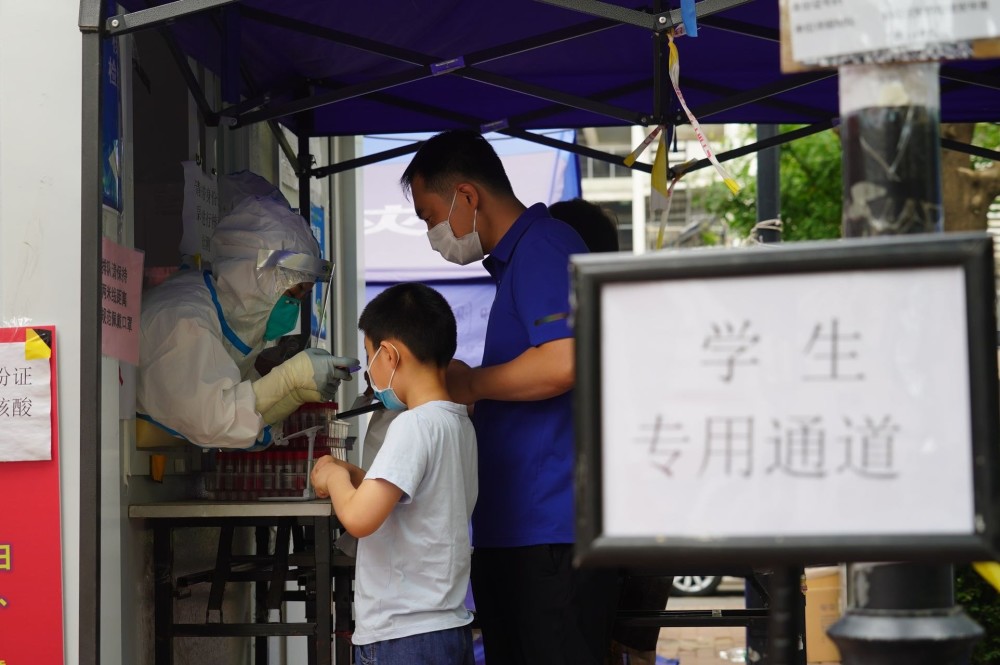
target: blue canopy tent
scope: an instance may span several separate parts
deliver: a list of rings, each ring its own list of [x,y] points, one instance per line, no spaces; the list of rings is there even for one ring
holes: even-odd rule
[[[189,85],[206,121],[237,126],[277,119],[300,136],[328,136],[396,132],[432,132],[459,127],[478,127],[538,141],[523,130],[635,124],[686,124],[667,78],[665,29],[680,23],[680,10],[658,0],[653,9],[633,0],[514,0],[493,6],[451,0],[393,5],[390,14],[364,3],[336,4],[314,0],[286,3],[275,0],[189,0],[148,6],[146,0],[124,0],[131,13],[107,18],[104,27],[110,36],[157,26],[176,43],[177,52],[193,56],[221,77],[225,106],[211,109],[189,72]],[[808,123],[824,130],[838,115],[837,78],[835,70],[781,74],[777,2],[773,0],[705,0],[697,3],[699,37],[679,39],[683,88],[690,107],[701,121],[717,123]],[[1000,102],[1000,64],[997,60],[961,61],[941,67],[943,122],[994,121]],[[347,163],[312,169],[319,176],[360,164]]]
[[[336,3],[325,0],[120,0],[123,12],[115,15],[103,0],[81,0],[79,23],[83,36],[82,228],[81,283],[81,456],[88,464],[81,472],[80,662],[99,661],[100,573],[101,287],[101,189],[100,174],[101,44],[106,39],[140,30],[158,30],[164,35],[206,125],[236,127],[262,122],[285,124],[299,137],[298,146],[290,146],[281,131],[275,133],[300,178],[300,209],[309,210],[309,179],[412,153],[419,141],[339,163],[313,166],[307,161],[308,137],[398,132],[431,132],[460,127],[490,130],[620,164],[620,158],[528,130],[619,125],[679,125],[687,122],[667,80],[665,29],[682,21],[678,5],[654,0],[651,7],[638,0],[511,0],[501,3],[426,0],[407,3]],[[681,83],[691,109],[701,121],[716,123],[802,123],[808,126],[719,156],[723,160],[833,127],[839,114],[836,71],[781,73],[777,0],[704,0],[696,3],[700,36],[680,39]],[[1000,104],[1000,59],[947,63],[941,67],[941,120],[948,122],[996,121]],[[215,108],[209,103],[185,56],[194,58],[221,77],[223,104]],[[995,152],[946,141],[943,147],[1000,158]]]

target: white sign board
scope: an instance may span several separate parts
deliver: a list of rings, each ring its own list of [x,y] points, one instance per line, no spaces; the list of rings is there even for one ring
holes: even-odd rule
[[[604,456],[604,533],[609,536],[666,535],[704,538],[759,535],[799,536],[842,532],[860,535],[973,533],[974,513],[971,480],[971,440],[963,273],[958,266],[927,269],[702,279],[607,285],[602,288],[601,369],[605,385],[629,390],[606,390],[602,399]]]
[[[771,250],[709,250],[575,257],[571,260],[576,348],[575,433],[577,444],[577,562],[581,565],[741,564],[746,565],[832,561],[991,557],[1000,549],[1000,462],[993,242],[986,234],[922,234],[915,236],[801,243]]]
[[[795,61],[809,63],[844,55],[885,51],[920,51],[936,44],[960,42],[1000,36],[1000,0],[786,0],[791,38],[792,56]]]

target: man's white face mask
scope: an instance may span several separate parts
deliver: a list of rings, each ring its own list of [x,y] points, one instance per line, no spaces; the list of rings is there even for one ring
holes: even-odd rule
[[[428,230],[427,235],[432,248],[438,252],[448,261],[460,265],[466,265],[476,261],[482,260],[485,256],[476,226],[478,208],[474,211],[473,228],[471,232],[460,238],[456,237],[450,223],[450,217],[454,210],[458,192],[456,190],[447,219]]]

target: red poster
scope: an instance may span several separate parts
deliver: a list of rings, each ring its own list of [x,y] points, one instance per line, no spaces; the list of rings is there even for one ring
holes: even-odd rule
[[[11,442],[10,431],[28,431],[34,439],[47,433],[50,438],[50,459],[31,461],[0,461],[0,486],[3,502],[0,512],[0,665],[59,665],[63,663],[63,640],[60,526],[60,499],[57,427],[55,329],[50,326],[0,328],[0,345],[4,350],[0,364],[0,448],[27,448],[26,442]],[[39,404],[37,398],[18,398],[17,385],[31,383],[32,377],[44,381],[44,372],[26,372],[25,367],[37,368],[37,360],[48,360],[49,404]],[[48,415],[48,425],[26,430],[15,425],[15,420],[44,412]],[[11,362],[13,350],[25,359],[23,363]]]

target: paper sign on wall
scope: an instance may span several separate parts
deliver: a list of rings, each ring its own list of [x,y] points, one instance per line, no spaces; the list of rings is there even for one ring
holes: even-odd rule
[[[51,339],[46,340],[30,327],[13,330],[25,331],[13,340],[0,342],[0,431],[3,435],[0,439],[0,462],[50,460],[51,456],[51,439],[52,375],[50,365],[50,349]],[[2,329],[1,333],[12,329]]]
[[[197,163],[193,161],[182,162],[184,174],[184,196],[182,212],[183,234],[179,249],[182,255],[199,256],[205,261],[211,261],[210,241],[219,220],[219,206],[218,185],[215,177],[205,174]]]
[[[59,482],[55,337],[54,327],[37,326],[28,328],[0,328],[0,403],[8,409],[0,418],[0,485],[9,504],[0,517],[0,664],[59,665],[63,663],[63,646],[60,525],[60,489]],[[31,426],[15,429],[14,400],[20,401],[21,421],[32,420]],[[20,459],[36,461],[11,461],[13,452]]]
[[[139,330],[144,252],[121,246],[104,237],[102,241],[102,354],[119,359],[134,365],[138,365],[139,343]]]
[[[968,41],[1000,37],[1000,0],[912,0],[905,2],[890,0],[784,0],[784,22],[791,44],[791,57],[799,63],[834,64],[849,56],[865,53],[924,54],[925,58],[908,57],[903,59],[970,58],[974,54]]]

